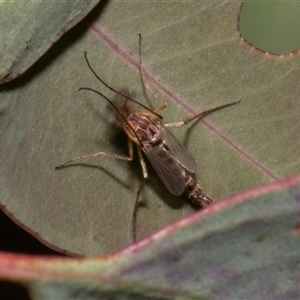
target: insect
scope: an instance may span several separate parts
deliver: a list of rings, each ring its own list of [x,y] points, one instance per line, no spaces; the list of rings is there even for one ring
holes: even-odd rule
[[[85,52],[85,59],[89,68],[96,78],[105,86],[109,89],[122,96],[125,100],[121,106],[115,103],[100,92],[88,87],[82,87],[78,90],[86,90],[94,92],[104,98],[114,109],[116,120],[128,136],[129,156],[123,156],[102,152],[76,157],[56,167],[56,169],[60,169],[70,164],[87,158],[94,157],[103,156],[121,160],[133,161],[133,145],[137,145],[137,151],[143,174],[143,180],[138,190],[135,202],[132,220],[132,228],[133,240],[136,241],[136,217],[139,203],[138,202],[140,194],[148,178],[148,174],[143,154],[145,155],[152,165],[159,177],[171,194],[179,196],[185,193],[194,205],[200,208],[206,207],[213,202],[212,198],[204,192],[202,188],[194,180],[192,175],[196,170],[196,162],[193,156],[180,142],[171,132],[168,128],[182,126],[187,124],[194,120],[199,120],[211,113],[229,106],[239,103],[240,101],[231,102],[202,112],[193,117],[186,120],[169,124],[162,124],[163,117],[158,113],[167,107],[166,102],[146,83],[144,72],[142,65],[141,44],[141,34],[139,34],[139,70],[142,81],[146,88],[161,102],[161,106],[157,109],[153,110],[124,93],[113,88],[101,79],[92,68]],[[144,112],[132,107],[134,104],[144,109]]]

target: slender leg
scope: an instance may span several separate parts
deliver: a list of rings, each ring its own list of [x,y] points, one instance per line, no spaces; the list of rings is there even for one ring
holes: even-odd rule
[[[85,159],[89,158],[94,157],[102,156],[112,158],[121,160],[132,161],[133,159],[133,145],[131,140],[128,140],[129,152],[129,156],[122,156],[114,154],[110,154],[103,152],[98,152],[93,154],[87,155],[83,155],[72,159],[62,164],[55,167],[55,169],[60,169],[71,163]]]
[[[146,178],[144,178],[141,184],[137,193],[137,194],[135,202],[134,207],[132,218],[132,233],[134,244],[136,241],[136,221],[137,213],[139,205],[139,204],[138,200],[141,192],[146,182]]]
[[[133,241],[136,242],[136,221],[137,213],[139,205],[139,197],[144,186],[148,178],[148,174],[146,166],[146,164],[142,155],[142,152],[140,147],[138,147],[138,154],[142,170],[143,174],[143,180],[138,190],[135,202],[134,207],[132,218],[132,231]]]
[[[156,93],[155,92],[147,83],[145,79],[144,70],[142,64],[141,44],[141,35],[139,32],[139,68],[141,79],[146,88],[153,94],[155,98],[159,100],[162,104],[163,105],[154,111],[157,113],[161,111],[167,107],[167,105],[165,101]]]
[[[138,190],[137,195],[135,201],[133,213],[132,218],[132,229],[133,241],[136,242],[136,218],[139,205],[139,204],[138,200],[142,190],[148,178],[148,174],[145,161],[144,161],[140,147],[138,147],[138,154],[142,170],[143,178],[143,180]],[[83,160],[88,158],[102,156],[117,159],[129,161],[133,161],[133,144],[131,140],[128,140],[129,150],[129,156],[127,157],[114,154],[109,154],[104,152],[100,152],[88,155],[83,155],[72,159],[62,164],[55,167],[55,169],[60,169],[74,162]]]
[[[198,121],[200,120],[206,116],[216,111],[233,105],[237,104],[241,102],[241,100],[232,102],[222,105],[212,108],[200,113],[195,116],[184,121],[176,122],[175,123],[163,124],[167,127],[179,127],[187,124],[193,120],[197,119]]]
[[[138,154],[142,170],[143,174],[143,178],[146,179],[148,179],[148,174],[146,164],[144,159],[142,155],[141,147],[137,147],[138,151]]]

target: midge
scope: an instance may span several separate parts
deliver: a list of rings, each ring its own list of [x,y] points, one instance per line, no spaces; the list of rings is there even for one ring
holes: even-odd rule
[[[204,192],[202,188],[196,184],[191,174],[195,172],[196,168],[196,162],[193,156],[170,131],[167,127],[177,127],[185,125],[194,120],[198,121],[207,115],[220,109],[239,103],[239,101],[228,103],[202,112],[193,117],[183,121],[167,124],[163,124],[162,120],[163,118],[159,113],[167,106],[164,100],[159,97],[148,85],[145,81],[142,64],[141,47],[141,34],[139,34],[139,70],[142,81],[146,88],[161,102],[161,106],[154,111],[126,94],[116,90],[102,80],[96,73],[91,66],[85,52],[85,59],[89,68],[98,80],[108,88],[118,94],[124,97],[125,103],[120,107],[101,93],[91,88],[86,87],[82,87],[78,90],[89,90],[101,96],[114,108],[116,118],[118,122],[128,136],[129,152],[129,156],[123,156],[99,152],[93,154],[80,156],[72,159],[56,167],[57,170],[77,161],[92,157],[104,156],[116,159],[129,161],[133,161],[133,143],[137,145],[137,150],[143,174],[143,180],[138,190],[135,202],[132,221],[132,230],[134,242],[136,239],[136,232],[135,227],[139,196],[148,176],[146,165],[142,153],[146,156],[162,181],[171,194],[179,196],[185,193],[194,205],[200,208],[206,207],[213,202],[212,198]],[[146,111],[134,110],[133,104],[140,106]]]

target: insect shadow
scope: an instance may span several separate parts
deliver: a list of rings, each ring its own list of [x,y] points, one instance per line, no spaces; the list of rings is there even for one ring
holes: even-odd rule
[[[197,165],[194,157],[170,131],[168,127],[178,127],[183,126],[193,121],[198,121],[207,115],[224,108],[238,103],[241,101],[236,101],[212,108],[202,112],[186,120],[168,124],[164,124],[160,112],[167,107],[166,103],[146,82],[142,64],[141,45],[141,34],[139,34],[139,70],[144,89],[149,90],[152,94],[161,104],[157,109],[152,109],[131,97],[128,92],[120,91],[113,88],[101,79],[92,68],[85,52],[85,59],[89,68],[96,78],[106,87],[120,96],[118,101],[113,101],[100,92],[88,87],[82,87],[78,90],[84,90],[91,91],[99,95],[106,100],[111,107],[118,125],[123,129],[128,138],[128,142],[129,152],[128,156],[99,152],[74,158],[56,167],[56,169],[60,169],[72,163],[80,161],[87,158],[102,156],[127,161],[132,161],[134,156],[133,145],[136,145],[138,155],[143,175],[143,179],[137,192],[132,218],[132,232],[134,243],[136,240],[136,217],[139,205],[139,198],[142,190],[149,176],[143,155],[145,155],[159,177],[171,194],[175,196],[186,195],[193,207],[204,208],[214,202],[212,198],[204,192],[201,186],[196,183],[192,175],[196,170]]]

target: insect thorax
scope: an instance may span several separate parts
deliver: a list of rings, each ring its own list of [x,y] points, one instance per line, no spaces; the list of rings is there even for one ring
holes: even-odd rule
[[[162,135],[162,128],[163,126],[160,120],[154,115],[150,113],[144,112],[135,112],[130,114],[127,118],[127,120],[131,128],[130,133],[128,128],[124,128],[130,137],[135,143],[140,144],[139,141],[144,144],[139,146],[146,146],[149,144],[154,144],[160,140]],[[138,136],[139,140],[135,137]],[[135,134],[132,132],[134,130]]]

